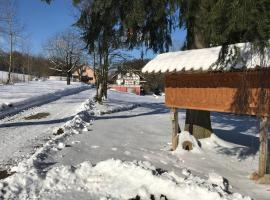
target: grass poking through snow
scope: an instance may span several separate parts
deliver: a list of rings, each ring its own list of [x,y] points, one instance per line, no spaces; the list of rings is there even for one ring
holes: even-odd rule
[[[42,112],[40,113],[39,113],[32,115],[29,116],[24,118],[26,120],[40,119],[48,117],[50,114],[51,113],[46,112]]]

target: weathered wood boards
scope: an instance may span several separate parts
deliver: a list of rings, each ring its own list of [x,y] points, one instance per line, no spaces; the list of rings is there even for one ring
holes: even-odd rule
[[[199,73],[185,74],[181,73],[177,74],[166,74],[165,87],[166,97],[165,102],[168,107],[191,109],[224,112],[262,116],[270,117],[270,70],[262,70],[258,71],[236,72],[212,73]]]

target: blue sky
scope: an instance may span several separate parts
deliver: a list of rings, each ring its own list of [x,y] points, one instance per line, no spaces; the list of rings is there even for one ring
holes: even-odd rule
[[[71,26],[75,21],[75,10],[72,5],[71,0],[55,0],[49,5],[39,0],[17,0],[18,6],[18,14],[19,19],[25,26],[26,32],[30,39],[31,43],[31,47],[32,53],[37,54],[42,53],[42,46],[48,38],[56,33],[64,30]],[[173,35],[173,41],[174,45],[173,50],[179,50],[179,49],[183,43],[185,36],[185,32],[177,30]],[[136,51],[132,52],[133,56],[137,57],[140,53]],[[153,53],[151,51],[146,55],[149,57],[154,57]]]
[[[42,46],[47,39],[56,33],[64,30],[71,26],[75,22],[74,11],[70,0],[56,0],[49,5],[39,0],[18,0],[18,5],[19,19],[25,26],[26,31],[29,36],[31,43],[31,48],[33,53],[37,54],[42,52]]]

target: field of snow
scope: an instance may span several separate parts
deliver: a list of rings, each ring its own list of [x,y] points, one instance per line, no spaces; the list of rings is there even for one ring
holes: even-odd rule
[[[214,133],[210,138],[201,140],[201,147],[195,145],[193,150],[188,152],[179,147],[175,152],[169,151],[171,143],[171,128],[169,111],[164,105],[164,97],[139,96],[110,91],[108,100],[102,105],[95,104],[91,98],[84,103],[73,118],[61,126],[65,133],[52,137],[28,159],[23,160],[18,166],[14,166],[11,171],[16,174],[0,181],[0,198],[7,199],[163,199],[210,199],[247,200],[251,199],[268,200],[270,193],[270,187],[266,185],[259,185],[249,180],[249,176],[252,172],[257,170],[258,162],[258,121],[255,117],[238,116],[226,114],[212,113],[212,118]],[[185,115],[184,111],[179,111],[179,120],[182,129]],[[193,140],[192,136],[185,132],[180,137],[180,144],[183,138]]]
[[[89,88],[89,86],[77,82],[73,82],[68,86],[65,81],[55,81],[48,80],[44,81],[31,81],[28,83],[17,83],[14,85],[0,85],[0,119],[9,114],[12,114],[31,107],[40,105],[60,98],[60,97],[80,92]]]

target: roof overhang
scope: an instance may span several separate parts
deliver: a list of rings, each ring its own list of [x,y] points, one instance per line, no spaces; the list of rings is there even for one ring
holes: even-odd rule
[[[258,67],[270,67],[270,48],[266,48],[264,56],[261,56],[253,50],[251,43],[237,43],[239,44],[230,45],[228,50],[235,54],[237,53],[233,51],[238,51],[238,55],[236,60],[232,60],[230,56],[227,56],[226,61],[227,64],[222,66],[218,63],[221,46],[209,48],[181,51],[175,52],[171,52],[160,54],[155,58],[147,63],[142,70],[143,73],[160,73],[177,72],[216,71],[224,70],[225,71],[233,69],[241,69],[243,68],[248,69],[252,69]]]

